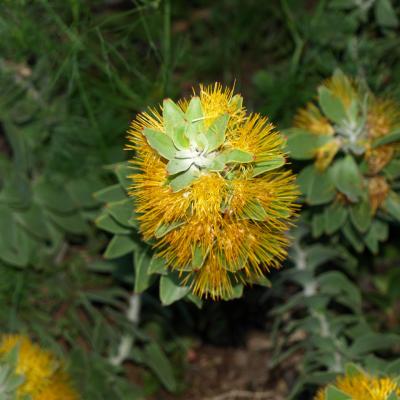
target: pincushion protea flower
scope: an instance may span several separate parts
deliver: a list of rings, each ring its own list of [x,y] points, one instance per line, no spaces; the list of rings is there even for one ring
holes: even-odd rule
[[[349,374],[337,378],[335,384],[326,388],[320,389],[314,399],[315,400],[329,400],[329,398],[337,398],[353,400],[395,400],[400,398],[400,384],[395,380],[388,377],[374,377],[360,371],[358,373],[349,375]],[[339,394],[343,395],[340,398]]]
[[[378,242],[386,240],[388,232],[388,220],[400,221],[400,199],[397,180],[400,176],[400,106],[393,101],[375,96],[362,84],[349,78],[340,71],[336,71],[333,76],[322,83],[318,88],[318,97],[298,111],[294,119],[294,126],[284,132],[287,136],[287,145],[291,158],[308,162],[298,175],[298,182],[307,204],[318,207],[311,215],[312,236],[317,237],[325,233],[329,235],[340,232],[349,244],[360,253],[366,246],[373,252],[378,252]]]
[[[317,169],[325,170],[331,163],[337,153],[341,150],[363,156],[367,162],[369,175],[374,175],[381,171],[393,158],[399,146],[397,140],[389,141],[387,145],[375,145],[385,137],[400,129],[400,107],[393,100],[378,98],[368,92],[355,82],[338,71],[320,87],[319,93],[320,97],[320,107],[311,102],[304,108],[300,109],[294,119],[294,126],[318,136],[325,136],[321,141],[321,145],[316,145],[313,154],[316,160]],[[398,139],[398,134],[394,139]]]
[[[295,209],[296,188],[293,175],[288,171],[281,170],[285,163],[284,139],[265,118],[257,114],[247,114],[240,95],[233,95],[232,89],[223,89],[220,84],[201,88],[198,95],[194,93],[192,97],[177,104],[169,99],[164,100],[161,110],[152,109],[146,113],[139,114],[132,123],[129,132],[130,148],[136,152],[130,164],[137,170],[131,175],[132,183],[131,194],[135,200],[141,231],[145,240],[152,241],[159,257],[164,259],[168,268],[179,271],[184,282],[189,284],[196,295],[217,298],[229,296],[236,282],[254,282],[260,279],[269,268],[278,268],[285,256],[288,239],[286,233]]]
[[[25,381],[17,388],[17,399],[23,398],[27,395],[33,400],[77,400],[79,397],[75,391],[71,386],[67,374],[63,371],[61,363],[51,352],[44,350],[37,345],[31,342],[28,337],[20,335],[3,335],[0,340],[0,359],[8,355],[17,345],[18,351],[18,356],[15,367],[15,372],[23,377]]]

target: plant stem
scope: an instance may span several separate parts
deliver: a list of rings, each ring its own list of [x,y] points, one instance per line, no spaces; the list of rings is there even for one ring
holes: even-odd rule
[[[134,343],[134,338],[133,334],[127,334],[122,336],[116,355],[109,358],[110,363],[114,366],[119,366],[128,357],[132,347]],[[127,318],[134,326],[138,325],[140,318],[141,298],[140,294],[132,293],[129,299],[129,305],[128,309],[126,313]]]
[[[168,96],[169,91],[169,87],[171,76],[171,7],[170,0],[164,0],[163,28],[163,60],[164,64],[163,69],[163,93],[164,97]]]

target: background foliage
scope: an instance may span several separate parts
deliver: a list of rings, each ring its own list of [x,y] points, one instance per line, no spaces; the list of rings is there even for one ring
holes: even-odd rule
[[[256,310],[254,319],[274,343],[275,353],[265,364],[266,375],[296,354],[295,381],[288,398],[310,398],[316,386],[326,382],[343,369],[346,361],[356,361],[368,369],[399,373],[399,316],[398,222],[393,223],[374,258],[366,249],[358,255],[345,243],[329,244],[329,238],[312,239],[310,221],[314,211],[304,209],[285,270],[272,275],[272,289],[256,288],[237,293],[233,311],[225,304],[203,304],[174,282],[174,277],[161,274],[160,284],[154,284],[154,274],[163,270],[153,261],[149,249],[138,240],[137,227],[126,195],[125,130],[136,113],[168,96],[175,98],[185,95],[200,82],[236,83],[236,90],[243,94],[248,108],[268,115],[281,130],[290,127],[296,110],[314,97],[317,85],[337,68],[364,81],[374,93],[400,99],[399,4],[389,0],[353,0],[209,1],[149,0],[55,1],[0,0],[0,12],[0,331],[24,331],[39,341],[68,356],[72,374],[84,399],[119,399],[146,398],[162,389],[185,397],[183,374],[186,350],[195,336],[219,344],[236,342],[232,330],[244,332],[249,321],[243,317],[249,309]],[[162,306],[184,299],[168,308]],[[294,170],[303,167],[294,161]]]

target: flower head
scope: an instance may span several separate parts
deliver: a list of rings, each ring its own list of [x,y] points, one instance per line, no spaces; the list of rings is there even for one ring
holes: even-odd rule
[[[393,393],[400,397],[400,385],[394,380],[388,377],[374,377],[360,371],[358,374],[342,376],[337,378],[333,386],[337,390],[348,396],[353,400],[388,400],[390,395]],[[329,387],[327,388],[320,389],[315,397],[315,400],[326,400]]]
[[[331,164],[337,152],[350,152],[365,159],[369,169],[368,173],[374,175],[380,172],[395,156],[395,152],[398,147],[397,141],[387,139],[389,144],[377,146],[377,140],[389,136],[392,132],[400,127],[400,108],[393,100],[378,98],[366,91],[363,87],[340,72],[337,72],[319,88],[319,99],[318,104],[311,102],[304,108],[300,109],[294,119],[294,126],[315,135],[322,135],[331,136],[315,147],[313,155],[316,159],[316,166],[323,171]],[[326,159],[320,155],[327,153]]]
[[[137,152],[131,162],[136,171],[131,177],[133,183],[131,193],[135,200],[141,231],[145,240],[152,241],[159,257],[163,258],[170,269],[177,270],[184,280],[190,284],[194,294],[216,298],[229,296],[235,282],[254,282],[272,267],[278,268],[286,253],[287,238],[286,233],[295,209],[294,203],[297,193],[293,174],[280,168],[286,163],[283,151],[284,141],[282,137],[266,119],[257,114],[247,114],[240,95],[233,95],[233,91],[216,84],[209,87],[200,87],[199,93],[177,104],[169,99],[165,100],[161,110],[153,109],[146,113],[139,114],[132,124],[129,132],[130,148]]]
[[[25,395],[30,395],[33,400],[50,400],[54,399],[63,400],[77,400],[78,396],[69,384],[67,375],[63,371],[61,363],[51,352],[44,350],[36,344],[32,343],[28,337],[20,335],[4,335],[0,340],[0,358],[5,356],[9,353],[16,347],[18,348],[18,356],[14,371],[19,375],[23,376],[24,380],[17,393],[19,398]]]

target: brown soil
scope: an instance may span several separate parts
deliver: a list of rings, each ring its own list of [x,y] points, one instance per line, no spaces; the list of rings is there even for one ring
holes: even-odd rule
[[[295,372],[293,368],[287,368],[285,373],[283,369],[279,371],[270,369],[268,364],[270,359],[272,345],[265,333],[259,332],[252,332],[248,336],[245,346],[240,348],[215,347],[211,345],[203,344],[191,349],[188,354],[188,364],[185,374],[185,381],[187,389],[181,395],[161,394],[155,396],[150,400],[273,400],[284,400],[295,377]],[[296,366],[296,361],[292,359],[290,363]]]

